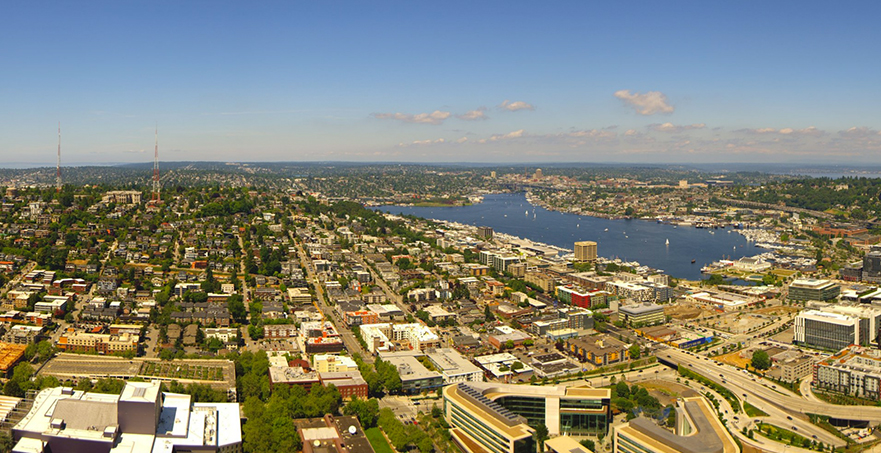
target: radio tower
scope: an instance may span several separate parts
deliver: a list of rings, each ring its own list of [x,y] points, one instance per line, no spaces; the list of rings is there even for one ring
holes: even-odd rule
[[[154,163],[153,170],[152,195],[152,200],[154,203],[158,203],[161,201],[160,194],[160,182],[159,169],[158,146],[158,124],[155,133]]]
[[[60,167],[61,149],[61,134],[60,123],[59,121],[58,130],[58,145],[57,156],[56,179],[56,191],[60,192],[62,188],[62,180]]]

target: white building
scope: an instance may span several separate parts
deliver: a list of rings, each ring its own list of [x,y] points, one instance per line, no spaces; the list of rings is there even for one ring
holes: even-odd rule
[[[411,347],[415,350],[423,351],[429,348],[438,347],[440,344],[440,338],[426,326],[418,323],[402,324],[379,323],[381,324],[367,324],[360,326],[360,332],[362,337],[367,344],[368,349],[371,353],[375,353],[383,351],[390,351],[394,349],[394,343],[408,342]]]
[[[356,363],[351,357],[328,354],[317,354],[313,356],[313,370],[317,371],[320,373],[332,373],[354,371],[358,371],[359,369]]]
[[[12,430],[13,439],[16,443],[13,452],[41,453],[50,451],[59,452],[93,452],[168,453],[188,451],[234,453],[242,451],[241,417],[238,403],[192,403],[190,395],[161,393],[159,381],[148,382],[128,382],[120,395],[87,393],[67,387],[44,388],[36,397],[32,409]]]
[[[444,385],[462,382],[483,382],[484,373],[475,365],[455,350],[450,348],[440,348],[432,350],[427,353],[428,358],[434,366],[441,374],[444,380]]]

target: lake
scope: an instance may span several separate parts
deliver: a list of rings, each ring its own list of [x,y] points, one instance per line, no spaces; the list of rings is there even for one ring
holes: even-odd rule
[[[425,207],[383,206],[375,209],[395,214],[408,214],[424,218],[457,222],[477,226],[490,226],[494,231],[573,250],[575,241],[590,240],[598,243],[598,255],[609,258],[619,258],[626,261],[637,261],[641,264],[664,271],[673,277],[694,280],[701,279],[700,267],[722,259],[736,259],[761,253],[767,250],[755,246],[732,229],[699,229],[691,227],[681,227],[644,220],[614,220],[549,211],[539,206],[534,206],[527,201],[524,193],[486,195],[483,203],[459,207]]]

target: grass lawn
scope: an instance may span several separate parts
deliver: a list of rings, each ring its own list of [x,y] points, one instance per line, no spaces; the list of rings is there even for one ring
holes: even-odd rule
[[[768,416],[768,414],[747,402],[744,402],[743,405],[744,410],[747,416],[752,417],[764,416]]]
[[[365,430],[365,434],[369,441],[373,449],[377,453],[392,453],[392,450],[382,433],[378,427],[375,427]]]

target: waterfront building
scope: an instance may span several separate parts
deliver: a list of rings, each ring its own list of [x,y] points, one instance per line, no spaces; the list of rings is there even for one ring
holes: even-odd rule
[[[830,280],[808,279],[796,279],[789,285],[789,299],[800,301],[824,301],[836,298],[840,293],[840,285]]]
[[[647,303],[629,305],[620,307],[618,311],[620,320],[626,325],[631,326],[645,326],[665,323],[665,318],[663,306],[646,302]]]
[[[468,453],[530,453],[535,451],[532,424],[545,423],[551,436],[560,434],[589,435],[607,432],[611,415],[610,408],[611,390],[585,387],[541,386],[526,386],[490,383],[461,383],[445,387],[443,393],[445,418],[452,427],[450,433],[458,446]]]
[[[484,240],[490,240],[493,236],[493,228],[486,226],[477,226],[477,237]]]
[[[876,401],[881,400],[881,351],[871,349],[858,346],[852,346],[814,365],[812,385],[818,388],[829,390]]]
[[[614,453],[735,453],[741,451],[734,439],[716,415],[716,411],[704,397],[692,397],[676,399],[676,422],[675,433],[661,427],[648,418],[640,416],[622,425],[614,427],[613,448]]]
[[[594,262],[597,258],[597,243],[593,241],[580,241],[574,243],[574,247],[575,261],[580,262]]]
[[[74,390],[69,387],[55,387],[40,391],[35,398],[30,412],[11,429],[16,452],[87,452],[108,453],[115,451],[166,453],[189,451],[234,453],[242,451],[241,417],[238,403],[193,403],[190,395],[160,392],[160,381],[146,382],[127,382],[121,395],[90,393]]]

